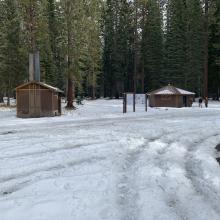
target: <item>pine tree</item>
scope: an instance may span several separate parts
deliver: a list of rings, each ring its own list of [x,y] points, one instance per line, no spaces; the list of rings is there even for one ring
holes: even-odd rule
[[[165,82],[174,84],[176,86],[183,87],[187,87],[186,75],[187,71],[186,66],[186,29],[187,25],[186,12],[186,6],[182,0],[169,0],[168,5],[167,14],[166,29],[165,52],[165,62],[164,73],[165,71],[164,80]]]
[[[200,0],[187,0],[186,2],[187,24],[187,51],[187,56],[185,80],[186,83],[185,88],[189,90],[197,92],[197,94],[200,94],[201,88],[201,83],[203,72],[203,53],[204,49],[203,45],[204,39],[203,35],[204,31],[203,24],[203,17],[202,6]]]
[[[204,0],[204,66],[203,83],[203,88],[202,93],[203,97],[208,97],[208,61],[209,57],[208,50],[209,44],[208,46],[209,34],[209,4],[209,0]]]
[[[115,25],[114,20],[115,16],[114,13],[113,0],[107,0],[106,2],[104,16],[104,25],[103,36],[104,42],[103,61],[103,67],[104,77],[103,81],[104,85],[104,96],[107,96],[112,97],[114,92],[112,87],[114,84],[114,71],[113,66],[114,52],[113,48],[115,41]]]
[[[5,94],[4,94],[6,89],[4,88],[6,87],[5,84],[4,80],[5,76],[4,63],[4,52],[6,43],[5,26],[4,21],[5,23],[5,3],[4,1],[0,1],[0,43],[1,41],[0,48],[0,103],[3,102],[3,98]]]
[[[115,87],[116,92],[115,94],[118,98],[119,94],[121,96],[123,92],[126,92],[130,90],[132,82],[133,82],[133,76],[130,74],[133,73],[133,69],[129,74],[129,65],[132,61],[131,43],[133,43],[132,40],[132,19],[129,15],[131,14],[131,9],[129,4],[126,0],[122,0],[119,8],[118,23],[115,36],[116,40],[114,61],[115,73],[115,81],[116,89]],[[129,86],[129,82],[130,80],[130,84]]]
[[[52,76],[52,80],[51,81],[50,76],[51,75],[47,74],[48,80],[45,80],[49,82],[60,88],[63,88],[64,84],[64,78],[62,65],[64,61],[62,57],[61,39],[61,36],[60,29],[62,29],[60,19],[60,9],[59,11],[60,2],[58,2],[54,0],[48,0],[47,7],[48,26],[49,44],[51,53],[48,58],[49,58],[50,64],[48,67]]]
[[[21,11],[22,18],[23,24],[23,30],[25,38],[25,44],[30,54],[35,54],[38,50],[40,53],[41,75],[41,80],[51,84],[55,86],[55,72],[53,56],[50,44],[49,30],[49,26],[47,16],[47,12],[48,4],[47,0],[19,0],[19,7]]]
[[[220,2],[217,0],[212,0],[210,6],[210,11],[209,16],[210,14],[209,21],[210,25],[209,26],[209,33],[210,31],[209,38],[209,91],[213,98],[219,100],[220,94],[220,83],[219,85],[220,77]]]
[[[148,83],[146,83],[148,90],[150,90],[158,88],[162,84],[161,79],[162,81],[162,73],[163,51],[163,44],[162,25],[162,21],[160,9],[160,6],[157,0],[150,0],[147,4],[147,11],[146,18],[144,23],[142,39],[142,61],[144,65],[144,69],[146,81]]]
[[[1,24],[1,35],[0,33],[1,41],[0,56],[1,58],[0,63],[1,61],[0,76],[1,84],[3,85],[5,92],[8,98],[8,105],[10,105],[9,99],[13,94],[14,89],[17,85],[23,81],[26,76],[25,62],[24,55],[24,49],[22,44],[20,27],[18,7],[16,0],[6,0],[1,2],[1,17],[2,15]]]
[[[86,17],[85,2],[76,0],[63,0],[61,3],[61,8],[63,15],[63,42],[62,46],[64,49],[66,60],[67,66],[66,64],[67,87],[67,108],[74,108],[73,103],[75,96],[75,92],[77,88],[81,86],[82,82],[82,75],[80,67],[81,60],[85,46],[86,42]]]
[[[104,48],[103,57],[105,94],[106,96],[115,97],[119,97],[123,92],[127,92],[132,89],[133,85],[133,40],[134,38],[133,33],[134,27],[132,27],[133,23],[133,17],[131,16],[132,12],[131,3],[129,3],[125,0],[120,1],[116,1],[108,0],[106,4],[105,16],[104,33]]]

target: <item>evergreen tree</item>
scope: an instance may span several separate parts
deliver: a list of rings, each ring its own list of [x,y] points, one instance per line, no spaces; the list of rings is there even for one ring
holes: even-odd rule
[[[210,34],[209,39],[209,91],[213,98],[219,100],[220,94],[220,83],[219,85],[220,79],[220,2],[217,0],[212,0],[210,6],[210,17],[209,24],[210,22],[209,30]]]
[[[133,73],[133,69],[129,71],[129,65],[132,61],[132,50],[131,46],[132,36],[131,37],[132,31],[132,19],[129,15],[131,14],[131,9],[129,4],[126,0],[122,0],[119,8],[118,23],[116,31],[116,40],[114,61],[115,65],[114,64],[115,70],[115,87],[116,85],[115,91],[115,95],[117,96],[122,95],[122,93],[130,90],[132,82],[133,82],[133,75],[130,73]]]
[[[64,84],[64,78],[63,71],[64,71],[63,67],[64,59],[62,58],[61,37],[60,29],[62,29],[61,23],[60,20],[62,19],[60,13],[59,7],[61,3],[54,0],[48,0],[47,7],[48,26],[49,38],[49,43],[51,54],[49,54],[50,65],[47,67],[50,68],[50,72],[53,80],[48,79],[47,81],[52,83],[56,86],[60,88],[63,88]],[[50,74],[47,74],[47,77],[50,78]]]
[[[207,84],[209,79],[209,92],[215,96],[219,96],[220,92],[219,84],[220,76],[220,20],[220,4],[218,0],[137,0],[133,1],[125,0],[85,0],[81,1],[75,0],[0,0],[0,101],[4,94],[10,96],[17,85],[28,80],[28,54],[40,51],[41,80],[65,90],[68,98],[67,106],[72,108],[75,94],[84,94],[94,98],[102,95],[110,97],[119,97],[124,92],[137,92],[154,89],[168,83],[207,95]],[[209,57],[209,64],[207,69],[207,57]],[[209,49],[207,45],[207,38],[209,42]],[[206,31],[209,26],[209,33]]]
[[[197,92],[197,94],[200,94],[201,90],[201,83],[203,71],[203,64],[204,60],[203,56],[204,46],[203,47],[204,37],[203,17],[202,6],[200,0],[187,0],[186,2],[187,24],[187,56],[185,80],[186,83],[184,87],[189,90]]]
[[[73,102],[75,98],[75,92],[77,88],[81,86],[82,82],[82,74],[80,66],[86,42],[87,29],[86,22],[86,16],[87,18],[85,7],[85,2],[76,0],[63,0],[61,3],[61,8],[63,15],[63,41],[62,46],[64,50],[67,64],[66,66],[67,86],[67,108],[73,108]]]
[[[86,23],[87,29],[86,46],[85,50],[84,59],[82,60],[84,68],[82,68],[84,73],[84,79],[86,82],[85,88],[88,92],[86,93],[88,94],[94,99],[96,98],[98,87],[98,82],[100,74],[101,68],[102,47],[101,42],[100,34],[101,32],[100,27],[101,29],[100,21],[101,17],[102,5],[102,1],[98,0],[89,1],[87,2],[86,9],[87,18]]]
[[[183,87],[187,87],[186,75],[187,71],[186,64],[186,33],[187,27],[186,10],[186,6],[182,0],[169,0],[168,4],[167,15],[166,33],[165,48],[165,65],[164,70],[165,74],[164,79],[165,82],[174,84],[176,86]]]
[[[112,97],[113,95],[113,89],[112,87],[114,83],[114,76],[113,65],[114,53],[113,47],[115,39],[115,26],[114,21],[115,17],[114,14],[113,0],[107,0],[105,7],[104,18],[104,28],[103,32],[104,44],[103,61],[104,83],[104,96],[107,96]]]
[[[1,35],[0,33],[1,41],[0,54],[1,60],[0,58],[1,65],[0,72],[0,76],[1,83],[4,88],[0,88],[5,90],[5,94],[7,95],[8,99],[8,105],[10,104],[9,99],[13,94],[14,89],[17,85],[23,81],[26,76],[26,72],[25,65],[26,63],[24,57],[24,50],[22,44],[20,27],[18,7],[16,0],[6,0],[1,2],[1,17],[2,15],[1,24]]]
[[[204,0],[204,66],[203,83],[202,81],[203,86],[202,93],[203,97],[208,97],[208,73],[209,75],[208,68],[208,61],[209,57],[208,50],[209,44],[208,46],[209,36],[209,0]]]
[[[162,84],[161,79],[162,81],[162,73],[163,51],[163,46],[162,23],[162,19],[160,11],[160,6],[157,0],[149,0],[147,4],[147,13],[143,29],[142,44],[142,60],[144,65],[144,69],[146,81],[146,83],[148,90],[150,90],[158,88]]]
[[[131,3],[125,0],[117,1],[107,0],[106,5],[105,13],[104,36],[104,47],[103,64],[105,92],[105,96],[115,97],[119,97],[123,92],[128,91],[133,87],[133,63],[132,59],[133,47],[133,40],[134,38],[133,33],[132,20],[131,13],[132,15]]]
[[[3,102],[3,98],[5,94],[5,84],[4,80],[5,76],[4,63],[4,50],[6,42],[5,29],[5,13],[4,15],[5,9],[5,3],[4,1],[0,1],[0,43],[1,41],[0,48],[0,103]]]
[[[19,0],[19,6],[20,6],[23,23],[23,30],[25,38],[26,39],[25,44],[29,52],[35,54],[38,50],[40,53],[41,75],[41,80],[51,84],[55,86],[55,72],[54,61],[51,46],[49,34],[49,26],[47,16],[47,12],[48,4],[47,0]]]

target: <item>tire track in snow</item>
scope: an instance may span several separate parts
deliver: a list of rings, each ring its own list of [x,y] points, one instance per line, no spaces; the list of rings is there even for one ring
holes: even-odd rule
[[[213,136],[210,137],[210,134],[206,136],[201,139],[194,140],[191,144],[196,143],[194,146],[190,145],[189,146],[185,145],[184,146],[186,149],[186,155],[182,159],[184,162],[183,167],[186,172],[185,176],[191,183],[192,188],[194,189],[195,195],[192,195],[192,198],[196,196],[200,197],[204,204],[211,204],[214,211],[220,215],[220,208],[215,204],[219,204],[219,196],[214,195],[210,196],[209,192],[211,192],[214,190],[207,190],[207,192],[204,192],[204,182],[198,181],[196,174],[199,172],[194,169],[198,169],[197,164],[196,166],[195,159],[193,153],[198,150],[198,148],[209,138],[216,137],[214,136],[218,135],[214,133]],[[166,139],[166,135],[164,136],[161,138],[164,139],[164,137],[166,141],[160,142],[166,144],[167,146],[158,152],[158,156],[155,157],[155,166],[159,167],[163,171],[166,177],[166,173],[169,172],[169,163],[171,163],[167,161],[167,154],[170,149],[172,144],[181,144],[181,142],[178,142],[178,138],[180,141],[183,134],[187,136],[190,131],[192,134],[192,130],[185,132],[185,131],[178,133],[180,134],[174,138],[176,139],[171,142],[168,137],[168,142]],[[186,210],[184,210],[183,203],[175,195],[176,192],[178,196],[178,189],[173,188],[171,192],[168,187],[161,187],[166,195],[168,204],[181,219],[192,219],[187,214]],[[207,202],[207,199],[211,201]],[[201,166],[200,168],[202,173]],[[197,132],[199,131],[194,131]],[[208,188],[208,183],[207,186]],[[192,213],[187,213],[190,214]]]
[[[220,135],[215,133],[210,136],[207,136],[199,140],[196,144],[194,148],[189,149],[186,158],[187,164],[186,162],[185,167],[187,174],[187,178],[191,181],[192,185],[197,193],[201,196],[202,196],[204,201],[208,202],[212,207],[216,213],[218,213],[220,217],[220,208],[218,204],[219,204],[220,200],[220,193],[213,191],[207,183],[202,177],[198,176],[198,173],[203,174],[203,170],[201,166],[201,162],[198,160],[194,154],[198,149],[202,145],[208,140],[206,139],[211,139],[217,136],[220,138]],[[216,146],[213,146],[213,150],[214,148]]]
[[[94,142],[90,144],[75,144],[69,145],[71,144],[61,147],[54,148],[40,149],[41,150],[36,149],[35,151],[24,153],[17,154],[9,156],[0,157],[0,160],[7,159],[12,159],[24,157],[35,156],[40,156],[49,153],[54,153],[63,151],[68,150],[73,150],[79,148],[85,147],[89,147],[97,144],[97,145],[101,143],[99,142]],[[44,144],[45,146],[45,143]]]
[[[126,153],[123,156],[121,163],[120,172],[119,171],[120,178],[118,184],[117,182],[118,193],[118,197],[117,204],[118,202],[119,212],[121,217],[120,220],[138,220],[139,218],[139,214],[141,207],[138,206],[138,201],[139,197],[140,189],[137,182],[136,181],[139,170],[139,159],[143,152],[149,147],[149,143],[153,142],[158,139],[161,138],[168,136],[166,135],[170,135],[175,132],[173,131],[168,131],[164,133],[164,132],[163,128],[159,133],[158,135],[150,137],[143,137],[142,135],[143,140],[142,144],[132,149],[125,150]],[[135,141],[135,137],[133,141],[135,142]],[[136,138],[138,140],[141,138]]]
[[[126,151],[126,153],[123,157],[119,171],[118,175],[120,175],[119,182],[118,180],[117,187],[118,195],[117,202],[119,209],[120,220],[135,220],[139,219],[139,211],[140,207],[138,207],[137,203],[139,196],[138,187],[136,183],[136,177],[138,170],[137,163],[139,158],[141,154],[147,146],[147,142],[145,140],[144,143],[138,146],[134,149],[130,149]]]
[[[152,113],[144,115],[130,115],[126,117],[122,114],[118,115],[117,117],[111,118],[107,117],[99,118],[92,118],[88,119],[84,118],[80,119],[81,120],[72,119],[61,121],[55,121],[51,120],[46,123],[44,121],[37,123],[33,123],[33,121],[32,120],[30,124],[25,123],[11,124],[7,125],[8,128],[13,127],[13,131],[13,132],[20,133],[24,133],[27,129],[30,131],[35,131],[37,127],[37,129],[45,130],[52,129],[55,127],[56,129],[60,129],[60,127],[64,126],[68,128],[71,127],[75,128],[100,126],[104,126],[110,124],[128,122],[135,122],[145,120],[151,120],[149,121],[156,120],[154,121],[160,120],[165,118],[167,119],[178,118],[182,118],[181,112],[172,112],[162,111],[157,114],[153,115],[154,118],[152,118]],[[7,129],[5,124],[4,126],[0,126],[0,130],[4,133],[5,132],[11,131],[12,129]],[[200,118],[203,117],[207,117],[207,113],[205,112],[198,111],[198,115]],[[184,118],[191,118],[192,116],[190,111],[188,112],[184,112]],[[219,111],[216,111],[212,112],[212,117],[220,116],[219,115]],[[12,135],[11,133],[10,136]]]
[[[10,194],[27,186],[28,185],[45,178],[44,174],[48,172],[47,177],[48,178],[52,178],[56,176],[57,171],[71,168],[72,167],[80,165],[87,163],[88,164],[94,164],[95,162],[99,162],[100,160],[104,160],[107,158],[103,157],[94,156],[94,157],[85,158],[80,160],[71,161],[67,161],[67,162],[49,165],[31,169],[26,171],[21,171],[21,172],[10,175],[4,177],[0,177],[0,195]],[[9,183],[13,180],[12,184]]]

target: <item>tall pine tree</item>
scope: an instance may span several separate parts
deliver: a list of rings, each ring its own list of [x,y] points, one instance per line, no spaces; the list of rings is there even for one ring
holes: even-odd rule
[[[220,79],[220,2],[217,0],[212,0],[210,5],[209,30],[210,34],[209,35],[209,90],[210,94],[214,99],[218,99],[219,101],[220,93],[220,83],[219,85]]]
[[[203,33],[204,33],[203,22],[203,17],[202,6],[200,0],[187,0],[186,3],[187,25],[187,49],[186,53],[187,57],[186,68],[187,66],[185,77],[185,81],[186,83],[184,87],[189,90],[197,92],[199,96],[201,92],[201,84],[202,80],[203,70],[204,54],[203,56],[204,48],[203,44],[204,40]]]
[[[9,104],[9,98],[13,96],[13,92],[15,87],[25,79],[26,75],[26,64],[24,56],[25,52],[23,45],[22,37],[20,27],[21,26],[18,8],[18,4],[17,0],[6,0],[1,2],[1,7],[0,7],[2,19],[1,20],[1,32],[0,36],[1,40],[0,55],[0,74],[1,86],[8,98],[8,106]]]
[[[164,80],[166,83],[170,83],[180,87],[187,87],[186,75],[187,71],[186,64],[186,33],[187,27],[186,10],[186,6],[183,0],[169,0],[168,5],[167,13],[167,17],[165,47],[165,62],[164,73],[165,71]]]
[[[147,4],[147,13],[145,21],[143,30],[142,43],[142,61],[144,65],[144,69],[146,81],[147,89],[150,90],[158,88],[162,83],[162,73],[163,51],[163,44],[162,23],[162,19],[160,10],[160,6],[157,0],[149,0]]]

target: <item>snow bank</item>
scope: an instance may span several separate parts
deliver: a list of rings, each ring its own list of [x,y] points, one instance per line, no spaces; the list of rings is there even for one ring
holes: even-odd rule
[[[33,119],[19,119],[15,117],[15,109],[0,109],[0,220],[99,220],[103,219],[108,220],[153,220],[157,219],[162,220],[205,220],[209,219],[220,220],[220,167],[216,160],[217,153],[214,148],[220,141],[220,103],[210,103],[210,109],[200,109],[195,104],[193,108],[174,109],[166,108],[150,109],[146,114],[143,107],[137,106],[137,113],[122,114],[122,100],[98,100],[96,101],[87,101],[75,111],[64,111],[62,117]]]

